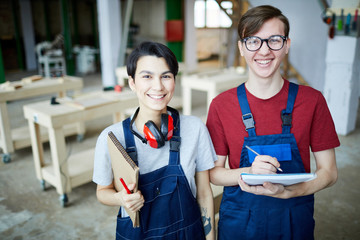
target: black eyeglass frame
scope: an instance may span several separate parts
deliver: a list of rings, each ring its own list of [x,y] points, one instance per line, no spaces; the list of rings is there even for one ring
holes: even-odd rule
[[[273,35],[266,39],[259,38],[261,37],[253,36],[247,37],[241,40],[244,43],[247,50],[253,52],[257,51],[262,47],[264,40],[269,48],[270,49],[274,51],[278,51],[282,49],[285,43],[288,39],[288,37],[287,36],[279,35]],[[268,42],[271,37],[279,37],[284,40],[283,41],[282,46],[278,49],[274,49],[270,47]],[[254,50],[250,50],[247,45],[246,41],[251,38],[256,38],[260,40],[261,42],[261,43],[258,49]]]

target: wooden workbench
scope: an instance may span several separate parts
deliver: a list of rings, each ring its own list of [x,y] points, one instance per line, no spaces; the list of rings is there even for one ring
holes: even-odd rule
[[[82,122],[109,115],[113,115],[114,121],[120,121],[121,114],[125,109],[134,107],[138,105],[138,101],[135,94],[130,91],[123,93],[101,93],[87,94],[86,97],[79,97],[72,100],[66,99],[59,99],[60,105],[50,105],[48,101],[29,104],[23,107],[25,117],[28,121],[30,132],[32,149],[37,178],[44,184],[45,181],[56,187],[57,192],[61,195],[61,201],[64,207],[68,201],[67,194],[75,187],[91,181],[93,169],[94,148],[79,153],[68,156],[65,143],[64,126],[71,123]],[[49,138],[51,153],[51,164],[45,164],[40,130],[40,126],[47,128],[49,134]]]
[[[199,73],[188,75],[182,76],[181,81],[182,90],[183,110],[183,115],[191,115],[192,100],[191,90],[205,91],[207,94],[207,109],[208,109],[213,98],[219,93],[229,89],[237,86],[246,81],[248,77],[245,73],[245,71],[239,71],[235,69],[224,69],[220,70],[206,73]]]
[[[67,76],[59,78],[45,78],[34,82],[18,81],[8,83],[8,86],[0,88],[0,146],[3,151],[3,162],[7,163],[11,161],[10,153],[14,153],[14,150],[30,146],[31,144],[29,132],[26,126],[14,129],[11,129],[9,116],[7,108],[7,102],[50,94],[57,93],[59,97],[64,97],[67,91],[71,90],[78,91],[83,88],[83,82],[82,78]],[[66,134],[71,134],[80,131],[79,128],[69,127],[67,130]]]

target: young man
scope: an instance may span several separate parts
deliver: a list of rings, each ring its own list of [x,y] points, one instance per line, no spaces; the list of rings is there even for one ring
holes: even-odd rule
[[[164,45],[152,42],[143,42],[128,57],[127,69],[129,77],[129,86],[137,95],[139,102],[139,107],[132,117],[108,127],[101,133],[96,144],[93,181],[97,184],[97,199],[105,205],[125,206],[132,211],[140,211],[140,228],[133,228],[131,221],[124,209],[120,209],[117,220],[116,239],[190,239],[215,239],[214,228],[214,209],[212,192],[209,181],[209,169],[213,168],[216,155],[206,127],[199,118],[191,116],[180,116],[176,110],[167,106],[173,96],[175,87],[175,78],[178,71],[178,64],[174,54]],[[128,195],[125,190],[117,193],[114,187],[112,170],[107,145],[107,134],[111,131],[126,149],[135,149],[136,156],[130,155],[138,165],[140,171],[138,191]],[[135,188],[135,184],[129,184],[130,191]]]
[[[215,168],[210,171],[211,182],[217,185],[225,186],[220,211],[220,218],[218,228],[218,239],[313,239],[314,227],[313,211],[314,205],[314,198],[313,194],[335,183],[337,178],[337,171],[334,148],[340,145],[326,101],[320,92],[309,87],[296,85],[282,78],[280,71],[280,65],[290,47],[288,19],[278,9],[271,6],[259,6],[251,9],[241,17],[238,27],[240,40],[238,44],[240,52],[249,66],[249,77],[246,83],[222,93],[213,100],[209,110],[207,124],[218,158],[215,164]],[[266,182],[259,186],[249,186],[240,177],[240,173],[269,174],[281,173],[277,171],[280,166],[284,173],[299,173],[310,172],[310,147],[315,157],[317,178],[311,181],[288,186]],[[246,145],[258,149],[262,154],[251,159]],[[224,167],[228,158],[230,169]]]

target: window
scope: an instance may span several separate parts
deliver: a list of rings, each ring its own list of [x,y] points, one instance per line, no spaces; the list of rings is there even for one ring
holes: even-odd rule
[[[194,18],[195,22],[195,27],[200,28],[227,28],[231,26],[232,22],[225,12],[219,7],[218,3],[214,0],[195,0]],[[229,13],[227,14],[232,14],[232,5],[231,1],[222,1],[221,6]]]

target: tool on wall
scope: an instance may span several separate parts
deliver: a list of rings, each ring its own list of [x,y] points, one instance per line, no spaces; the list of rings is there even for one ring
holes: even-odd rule
[[[345,35],[348,35],[350,32],[351,15],[349,12],[346,19],[345,27],[344,32],[345,30]]]
[[[322,18],[323,22],[330,26],[329,27],[328,35],[330,39],[333,39],[335,35],[335,31],[336,15],[335,13],[331,11],[327,8],[322,13]]]
[[[323,12],[321,17],[323,22],[329,26],[328,36],[331,40],[337,35],[345,35],[355,37],[359,37],[359,33],[358,12],[359,8],[325,8]]]
[[[329,32],[329,38],[332,39],[334,38],[335,34],[335,29],[336,15],[334,12],[332,15],[331,27],[330,25]]]
[[[355,12],[354,21],[353,19],[352,26],[352,30],[355,31],[356,31],[357,27],[358,13],[358,9],[356,9]]]

